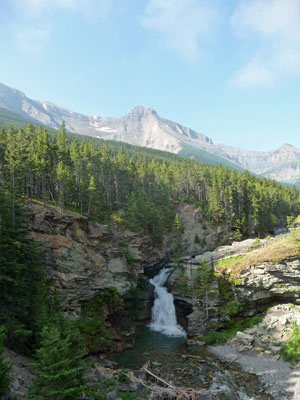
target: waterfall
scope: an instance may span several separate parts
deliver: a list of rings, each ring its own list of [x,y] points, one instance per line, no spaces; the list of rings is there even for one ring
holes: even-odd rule
[[[163,286],[167,280],[169,276],[173,270],[173,268],[164,268],[152,279],[150,279],[150,283],[155,287],[155,299],[154,304],[152,308],[152,319],[149,328],[154,331],[157,331],[170,336],[186,336],[184,329],[179,325],[177,323],[175,308],[173,300],[174,300],[173,295],[167,291],[167,289]]]

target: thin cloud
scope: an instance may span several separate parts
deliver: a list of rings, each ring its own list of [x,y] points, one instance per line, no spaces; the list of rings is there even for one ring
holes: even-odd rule
[[[39,54],[47,45],[51,39],[53,20],[51,23],[51,18],[52,12],[59,10],[80,13],[85,17],[86,22],[92,24],[105,20],[108,16],[113,4],[117,0],[6,0],[11,11],[15,14],[18,19],[18,23],[13,26],[13,33],[20,48],[25,52],[32,54]]]
[[[241,88],[254,87],[268,87],[274,85],[279,80],[299,73],[300,61],[300,4],[299,0],[242,0],[236,10],[231,21],[233,29],[244,45],[252,49],[248,62],[236,73],[231,82],[234,85]]]
[[[274,76],[270,70],[259,62],[255,61],[243,67],[237,72],[234,78],[231,82],[231,84],[240,88],[246,89],[258,86],[263,87],[272,87],[274,82]]]
[[[17,42],[19,46],[23,51],[32,55],[38,55],[48,42],[50,36],[51,30],[49,27],[27,26],[25,27],[19,27],[16,30],[15,35]]]
[[[21,13],[26,16],[33,18],[43,16],[47,13],[53,11],[51,10],[60,9],[71,10],[81,12],[86,16],[90,17],[90,16],[101,19],[107,15],[108,11],[110,11],[115,1],[116,0],[17,0],[7,0],[17,13]]]
[[[218,20],[218,11],[211,1],[209,6],[207,1],[203,0],[150,0],[141,19],[141,23],[143,27],[157,34],[159,38],[163,40],[164,44],[177,52],[184,59],[192,60],[196,58],[205,51],[205,43],[210,36],[215,27]]]

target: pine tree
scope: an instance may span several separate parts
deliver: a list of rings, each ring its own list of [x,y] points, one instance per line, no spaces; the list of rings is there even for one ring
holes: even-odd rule
[[[26,353],[31,352],[35,342],[35,338],[41,328],[40,325],[40,316],[48,295],[48,288],[44,270],[43,255],[39,246],[35,243],[33,239],[28,238],[27,232],[24,228],[25,223],[23,210],[18,206],[12,210],[12,203],[11,196],[4,190],[0,187],[0,296],[0,325],[4,325],[6,329],[7,341],[10,347],[18,351]],[[16,226],[13,228],[11,216],[13,211],[15,215]]]
[[[82,359],[84,355],[80,341],[80,333],[74,328],[69,328],[67,334],[61,332],[57,326],[44,327],[41,336],[41,346],[37,353],[37,361],[32,364],[34,366],[36,377],[31,386],[28,395],[29,399],[42,400],[77,400],[83,391],[84,378],[84,374],[86,370],[85,364]]]
[[[199,268],[198,275],[196,281],[196,287],[195,294],[202,299],[205,309],[205,316],[207,320],[209,316],[208,311],[209,313],[209,295],[210,289],[214,275],[214,273],[212,269],[207,263],[204,259],[201,262],[201,267]]]
[[[9,376],[9,372],[11,368],[10,364],[8,362],[4,361],[3,354],[3,348],[4,334],[3,329],[4,328],[0,329],[0,398],[6,394],[8,390],[10,383],[11,380]]]
[[[58,157],[59,161],[64,161],[62,162],[67,163],[69,159],[69,150],[68,152],[69,139],[65,129],[65,124],[63,121],[62,124],[57,136],[57,149]]]

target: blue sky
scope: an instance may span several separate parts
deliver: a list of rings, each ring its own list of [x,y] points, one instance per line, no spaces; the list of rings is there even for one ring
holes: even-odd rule
[[[105,116],[122,116],[138,105],[154,108],[162,116],[183,124],[207,135],[215,142],[256,150],[271,150],[288,142],[300,148],[300,0],[0,0],[0,82],[23,91],[30,98],[50,101],[74,111]]]

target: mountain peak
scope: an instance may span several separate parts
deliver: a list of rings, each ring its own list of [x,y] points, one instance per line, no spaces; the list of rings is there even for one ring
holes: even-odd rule
[[[131,110],[130,114],[134,114],[143,115],[147,113],[150,114],[157,114],[156,110],[155,110],[152,108],[146,108],[142,106],[136,106],[135,108]]]
[[[279,150],[282,151],[287,151],[298,152],[296,153],[300,152],[300,150],[293,146],[293,145],[286,143],[284,143],[280,148]]]

